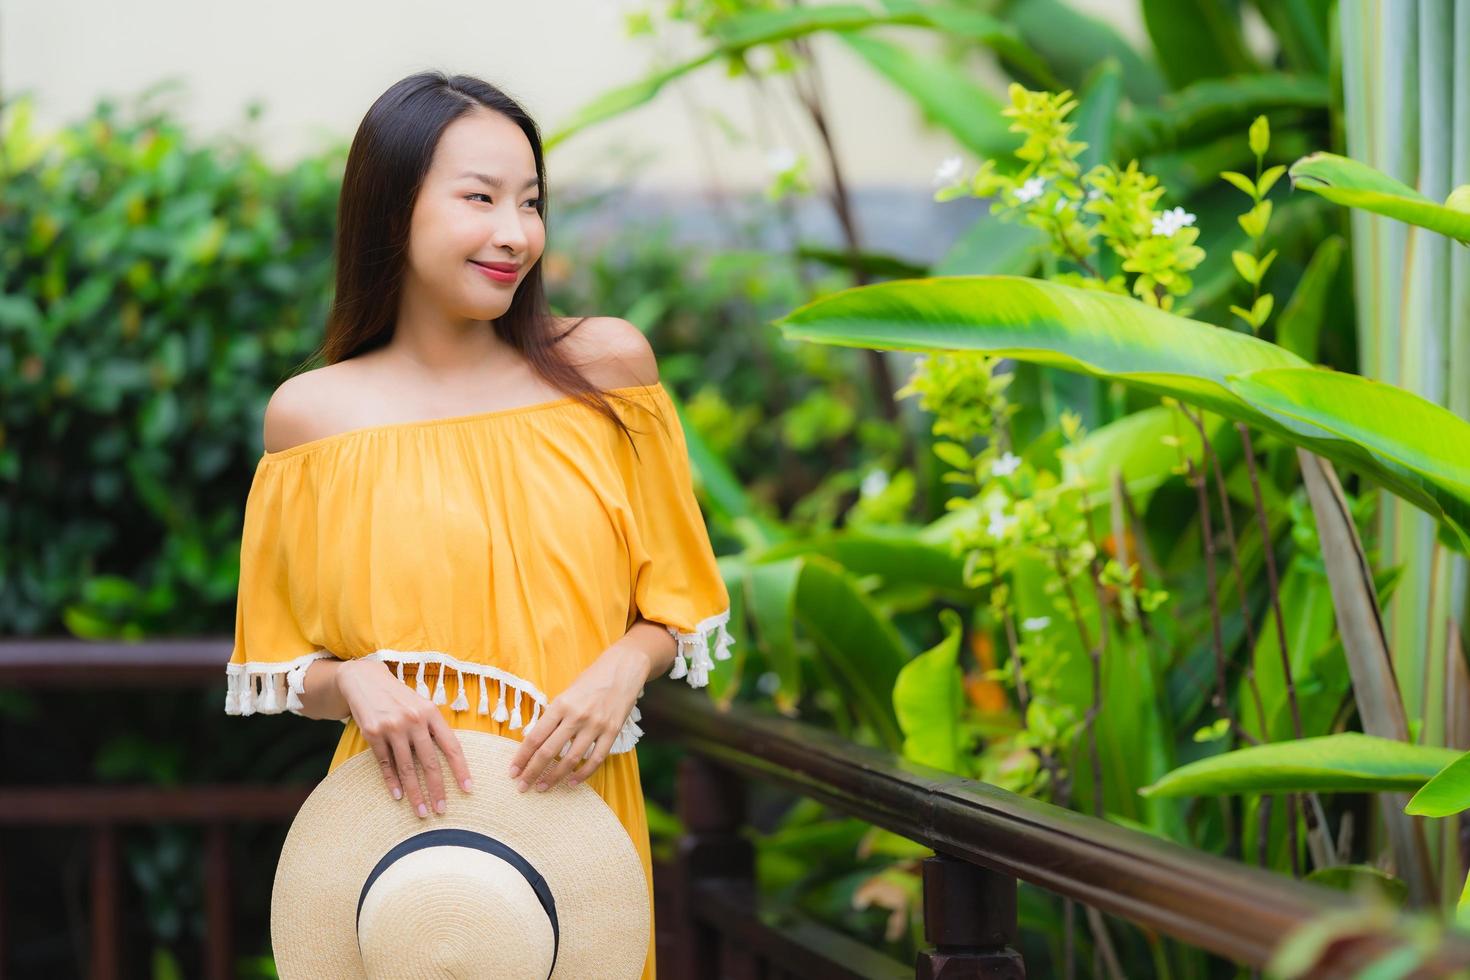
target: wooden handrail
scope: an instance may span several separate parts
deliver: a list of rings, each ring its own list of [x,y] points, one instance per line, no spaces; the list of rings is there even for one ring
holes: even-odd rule
[[[1359,906],[1355,896],[1231,861],[1061,807],[907,761],[888,752],[847,742],[835,733],[738,704],[723,710],[703,692],[673,682],[649,684],[640,705],[647,737],[682,743],[702,762],[681,768],[681,813],[691,830],[683,845],[688,866],[704,868],[704,881],[682,881],[682,901],[701,893],[730,906],[749,896],[750,856],[733,829],[742,818],[739,791],[719,773],[776,785],[928,846],[939,856],[925,867],[926,890],[963,878],[944,862],[965,862],[993,877],[953,886],[983,904],[1005,894],[1004,881],[1021,880],[1241,963],[1262,967],[1286,933],[1326,912]],[[222,683],[229,641],[188,639],[109,643],[49,639],[0,642],[0,686],[59,687]],[[87,816],[110,812],[106,825],[150,818],[199,819],[228,794],[230,811],[267,819],[291,813],[306,790],[193,787],[185,789],[49,788],[0,789],[0,824],[88,823]],[[1446,969],[1470,967],[1470,938],[1449,932],[1434,960]],[[1354,959],[1367,959],[1392,945],[1389,937],[1365,937]],[[986,955],[1015,954],[1001,943]],[[886,975],[874,966],[862,975]]]
[[[778,716],[764,715],[738,703],[722,711],[707,696],[675,684],[652,684],[641,703],[641,723],[651,738],[674,741],[732,771],[814,799],[948,855],[1015,878],[1248,965],[1263,966],[1285,933],[1326,912],[1361,906],[1362,900],[1353,895],[1249,866],[990,785],[917,764],[881,750],[850,743],[833,732]],[[1441,963],[1456,968],[1470,967],[1470,938],[1451,933],[1440,950]]]

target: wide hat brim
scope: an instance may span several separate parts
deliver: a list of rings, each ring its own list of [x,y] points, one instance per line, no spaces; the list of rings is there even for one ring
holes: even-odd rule
[[[410,810],[408,799],[392,800],[371,749],[355,754],[327,775],[308,796],[289,828],[276,870],[271,901],[271,937],[277,971],[284,980],[367,979],[355,927],[362,886],[384,855],[397,844],[433,828],[463,828],[493,837],[517,850],[545,880],[554,899],[560,937],[551,978],[638,978],[645,966],[650,932],[648,885],[641,859],[625,827],[604,800],[585,783],[570,786],[563,779],[546,791],[519,792],[506,771],[521,742],[491,733],[457,730],[474,788],[464,794],[443,760],[447,813],[420,818]],[[493,936],[496,922],[485,924]]]

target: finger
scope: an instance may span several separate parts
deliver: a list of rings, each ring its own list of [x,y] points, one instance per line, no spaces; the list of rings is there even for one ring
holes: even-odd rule
[[[427,815],[419,778],[413,763],[413,756],[407,732],[395,732],[391,737],[396,768],[404,791],[407,795],[411,810],[422,818]]]
[[[508,770],[508,775],[513,779],[527,771],[528,763],[532,755],[545,741],[548,733],[554,731],[562,719],[562,712],[559,704],[553,703],[543,710],[534,725],[534,732],[530,730],[533,726],[527,725],[522,728],[521,743],[513,755]]]
[[[435,812],[442,815],[446,808],[444,782],[440,755],[427,723],[422,723],[413,730],[412,735],[415,750],[424,773],[424,778],[428,794],[426,802],[432,806]]]
[[[581,760],[578,766],[567,777],[568,785],[574,785],[590,777],[602,764],[610,753],[612,745],[621,726],[608,734],[598,739],[593,754],[585,760]]]
[[[594,739],[600,740],[597,729],[591,726],[587,726],[581,729],[572,743],[569,751],[536,783],[537,791],[545,791],[555,786],[576,765],[592,746]]]
[[[435,712],[430,718],[429,723],[432,736],[447,759],[456,781],[465,792],[471,792],[471,779],[467,761],[461,744],[453,729],[444,719],[441,713]]]
[[[397,800],[402,798],[403,793],[395,766],[392,752],[386,740],[380,734],[374,733],[369,739],[370,747],[378,762],[379,768],[389,792],[393,799]]]
[[[541,745],[531,755],[517,785],[518,791],[525,792],[532,782],[540,779],[542,772],[555,760],[560,748],[576,736],[575,726],[571,719],[563,717],[555,729],[542,729],[542,723],[538,723],[536,735],[542,736]]]

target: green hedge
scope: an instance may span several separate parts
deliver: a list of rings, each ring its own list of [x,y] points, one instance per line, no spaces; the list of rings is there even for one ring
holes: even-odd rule
[[[28,101],[5,106],[0,184],[0,245],[4,255],[0,295],[0,592],[0,635],[70,633],[89,638],[219,631],[222,607],[232,604],[236,586],[242,495],[261,449],[259,414],[272,388],[311,355],[329,299],[332,232],[344,152],[335,150],[279,171],[236,136],[192,146],[180,126],[149,106],[147,94],[125,113],[106,100],[90,116],[52,135],[32,132]]]

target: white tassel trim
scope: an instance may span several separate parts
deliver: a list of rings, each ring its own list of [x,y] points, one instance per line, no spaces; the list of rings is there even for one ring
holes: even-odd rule
[[[398,679],[404,680],[404,664],[418,664],[416,689],[419,694],[441,705],[447,702],[444,676],[451,669],[458,673],[457,696],[451,706],[455,712],[469,710],[469,701],[465,688],[465,675],[473,675],[478,678],[479,693],[477,711],[478,715],[489,715],[496,721],[509,724],[509,729],[521,731],[523,737],[531,731],[549,700],[537,687],[525,679],[495,667],[463,660],[439,651],[403,651],[383,648],[361,658],[396,662]],[[632,751],[643,731],[637,723],[642,715],[634,704],[608,752],[614,754]],[[428,662],[439,665],[437,684],[432,693],[423,677],[424,667]],[[497,701],[492,714],[489,699],[491,681],[499,681]],[[523,724],[521,702],[523,696],[531,701],[531,718]],[[512,706],[507,710],[507,687],[513,695]],[[583,758],[589,758],[595,747],[590,745]],[[565,754],[570,748],[569,740],[560,753]],[[727,652],[721,659],[729,658]]]
[[[671,626],[665,627],[678,640],[678,648],[673,666],[668,675],[672,679],[686,678],[689,685],[695,688],[706,686],[708,682],[708,671],[715,666],[709,651],[709,637],[714,634],[716,641],[714,659],[723,660],[730,659],[731,655],[728,649],[735,640],[730,636],[727,625],[730,617],[730,608],[726,609],[699,622],[691,631],[683,632]],[[691,658],[687,664],[685,658],[686,653]]]
[[[225,712],[231,715],[248,716],[256,713],[274,714],[286,711],[300,715],[303,706],[299,696],[304,690],[305,673],[313,661],[334,657],[330,651],[319,650],[284,662],[255,661],[226,664],[227,684]]]
[[[479,677],[478,715],[490,714],[488,695],[491,680],[499,680],[499,695],[493,719],[528,734],[548,702],[546,695],[525,679],[495,667],[464,661],[439,651],[401,651],[384,648],[362,658],[396,662],[398,680],[415,687],[419,694],[441,705],[447,702],[443,677],[450,668],[458,672],[457,696],[451,706],[455,712],[470,709],[465,687],[465,674]],[[286,662],[227,663],[226,713],[231,715],[272,714],[284,711],[301,714],[305,672],[313,661],[335,657],[330,651],[320,650]],[[643,731],[637,723],[642,716],[638,706],[634,705],[609,750],[610,755],[632,751]],[[439,664],[437,684],[432,693],[424,678],[424,664]],[[532,702],[531,719],[522,726],[520,702],[523,694]],[[416,684],[405,678],[404,664],[418,664]],[[506,706],[507,687],[514,691],[514,711],[508,712]],[[592,754],[596,746],[589,746],[584,759]],[[570,740],[560,754],[570,750]]]

